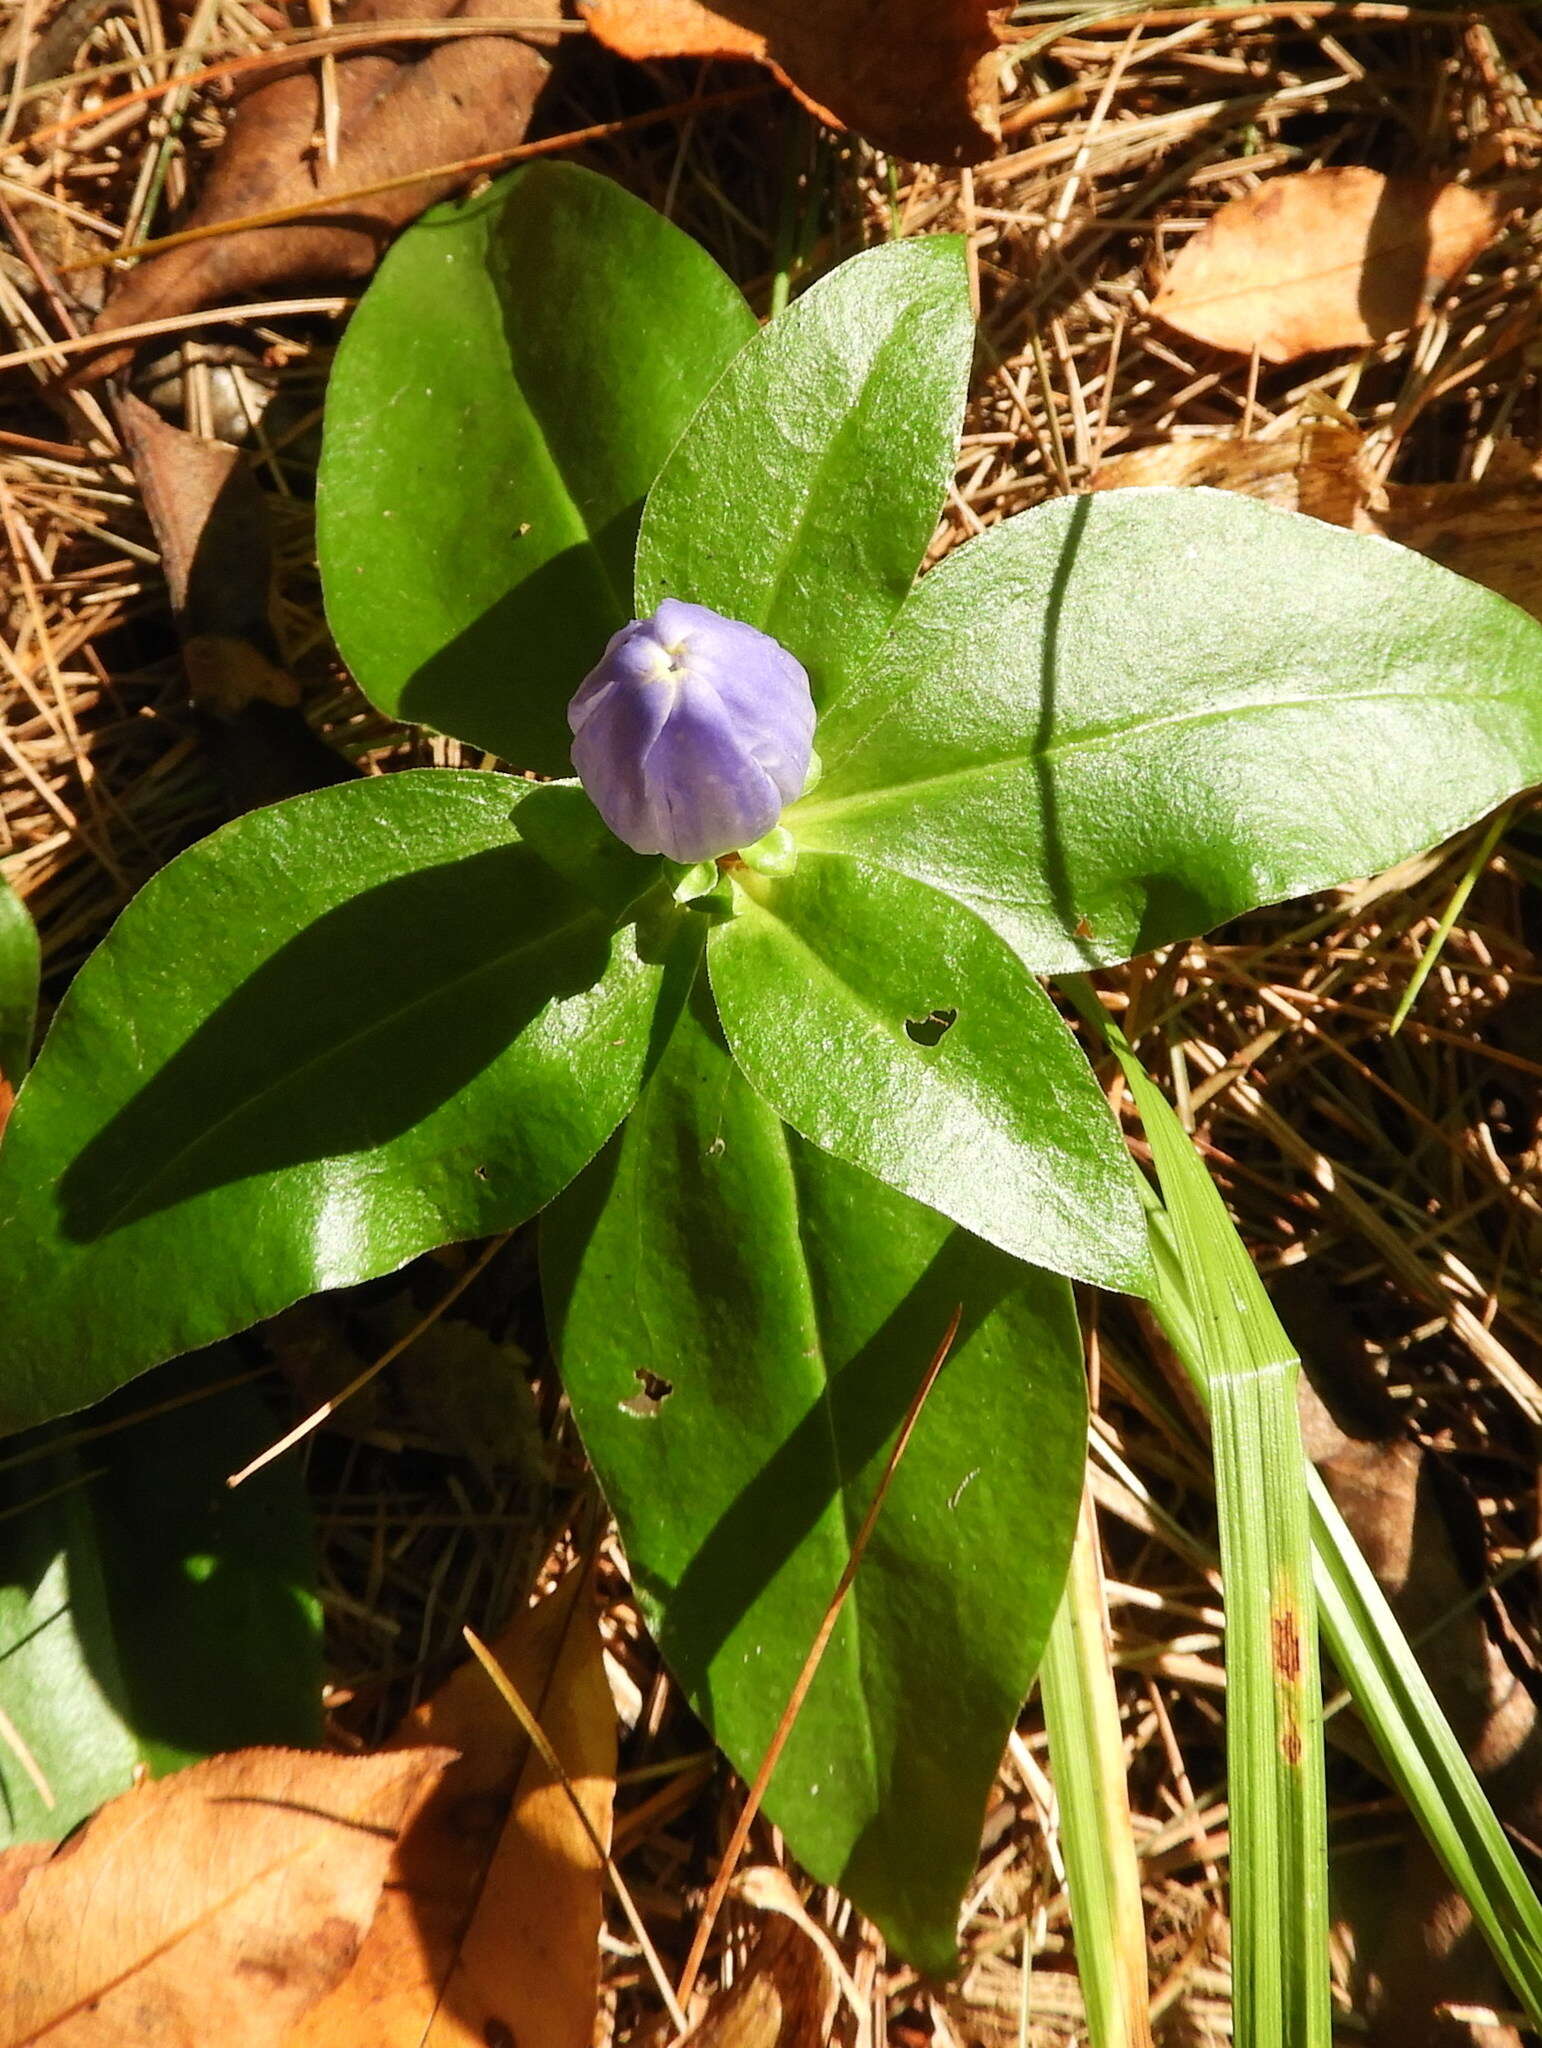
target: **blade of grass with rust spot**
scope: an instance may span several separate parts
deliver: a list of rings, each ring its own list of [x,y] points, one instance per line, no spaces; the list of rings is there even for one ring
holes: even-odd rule
[[[1076,979],[1067,991],[1115,1051],[1143,1120],[1166,1209],[1163,1229],[1151,1231],[1160,1284],[1151,1301],[1160,1316],[1169,1294],[1187,1309],[1194,1339],[1185,1359],[1210,1409],[1226,1609],[1227,1732],[1233,1938],[1233,2038],[1240,2048],[1327,2048],[1331,2037],[1328,1930],[1326,1802],[1322,1712],[1306,1469],[1295,1405],[1297,1359],[1198,1153],[1172,1110],[1088,986]]]

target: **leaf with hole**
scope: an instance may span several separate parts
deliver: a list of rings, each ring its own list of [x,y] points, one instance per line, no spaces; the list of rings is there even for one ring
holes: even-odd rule
[[[766,1807],[806,1869],[845,1890],[910,1960],[941,1976],[954,1966],[957,1906],[977,1859],[982,1808],[1058,1602],[1081,1488],[1085,1395],[1080,1343],[1068,1284],[1018,1263],[794,1136],[734,1069],[700,986],[625,1129],[542,1220],[542,1263],[564,1379],[587,1448],[620,1524],[635,1584],[663,1653],[696,1709],[746,1779],[757,1770],[844,1566],[900,1421],[958,1304],[962,1329],[884,1504],[848,1601],[771,1784]]]
[[[0,1160],[0,1292],[8,1302],[7,1369],[0,1406],[15,1427],[88,1403],[162,1358],[218,1340],[308,1293],[378,1275],[437,1244],[509,1228],[535,1212],[595,1153],[636,1098],[662,1006],[672,1000],[671,948],[700,941],[689,913],[620,921],[655,869],[612,843],[606,858],[593,852],[594,814],[578,790],[461,771],[423,770],[347,784],[246,816],[179,857],[142,892],[74,983],[17,1106]]]
[[[696,602],[769,632],[808,669],[816,703],[825,703],[871,654],[905,597],[932,534],[953,470],[973,345],[973,326],[961,240],[933,237],[885,246],[856,256],[810,288],[742,350],[696,414],[647,497],[637,549],[637,611],[648,615],[668,595]]]
[[[1145,1232],[1135,1171],[1085,1058],[1037,981],[989,926],[962,905],[905,877],[852,860],[804,854],[793,877],[772,882],[746,875],[740,913],[713,929],[707,957],[728,1043],[752,1084],[800,1134],[1019,1257],[1078,1278],[1140,1292],[1147,1281]]]
[[[820,722],[824,780],[786,819],[801,845],[891,866],[973,905],[1041,973],[1118,960],[1199,933],[1249,909],[1370,874],[1434,843],[1542,776],[1542,626],[1502,599],[1403,549],[1217,491],[1146,489],[1058,501],[993,527],[923,578],[876,657]]]
[[[452,733],[526,768],[561,774],[569,761],[566,703],[613,633],[631,617],[632,552],[642,498],[697,405],[756,326],[739,292],[692,239],[611,181],[571,165],[537,164],[513,173],[473,200],[427,214],[389,252],[346,333],[330,378],[318,502],[318,548],[330,626],[364,693],[389,714]]]

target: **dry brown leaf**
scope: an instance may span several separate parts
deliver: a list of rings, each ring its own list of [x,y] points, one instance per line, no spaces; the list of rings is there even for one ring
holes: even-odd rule
[[[456,177],[420,182],[363,200],[327,200],[373,182],[515,145],[522,141],[550,67],[542,49],[552,37],[502,35],[431,42],[414,56],[414,46],[398,42],[335,59],[340,146],[332,168],[316,145],[321,112],[316,66],[298,63],[253,89],[241,102],[186,227],[200,227],[315,200],[308,219],[187,244],[145,259],[115,288],[96,324],[103,331],[319,280],[344,280],[369,275],[394,232],[458,186]],[[348,15],[349,24],[509,16],[505,0],[359,0]],[[97,379],[122,367],[133,351],[122,348],[94,359],[79,376]],[[521,14],[556,17],[556,0],[536,0]]]
[[[41,2039],[60,2048],[268,2048],[349,1969],[370,1925],[396,1836],[413,1805],[449,1759],[446,1751],[420,1747],[370,1758],[263,1749],[225,1755],[122,1795],[43,1861],[35,1844],[0,1857],[0,1985],[0,2048],[22,2048]]]
[[[830,1972],[823,1955],[796,1921],[777,1912],[768,1920],[742,1971],[727,1990],[718,1994],[682,2044],[684,2048],[766,2048],[823,2048],[829,2038]]]
[[[299,689],[277,660],[279,650],[269,620],[271,557],[267,501],[241,451],[221,441],[204,439],[175,426],[138,398],[123,393],[113,407],[155,535],[182,648],[190,696],[228,811],[234,815],[289,796],[354,778],[354,767],[312,731],[299,707]]]
[[[1420,324],[1441,292],[1493,239],[1505,208],[1496,195],[1457,185],[1386,176],[1364,167],[1332,167],[1265,180],[1256,190],[1223,206],[1176,257],[1151,307],[1154,315],[1180,332],[1204,343],[1282,364],[1316,351],[1365,346]]]
[[[997,25],[1010,9],[986,0],[714,0],[579,0],[594,35],[625,57],[641,60],[670,56],[749,59],[764,64],[819,117],[858,132],[881,148],[918,162],[972,163],[989,155],[1000,136],[998,109]]]
[[[1359,431],[1333,420],[1314,417],[1295,421],[1288,430],[1265,439],[1199,439],[1165,442],[1110,458],[1101,464],[1088,485],[1094,491],[1151,485],[1206,486],[1234,491],[1353,530],[1381,531],[1375,513],[1387,498],[1367,458]]]
[[[399,1743],[448,1745],[461,1752],[398,1845],[389,1886],[358,1963],[285,2045],[292,2048],[485,2048],[488,2043],[540,2044],[540,2048],[589,2048],[596,2014],[603,1868],[560,1783],[553,1782],[481,1668],[466,1665],[398,1734]],[[609,1840],[615,1769],[615,1721],[587,1575],[575,1569],[553,1595],[526,1613],[491,1647],[548,1737],[601,1841]]]
[[[1500,443],[1485,477],[1478,482],[1425,485],[1380,484],[1356,429],[1321,417],[1307,417],[1266,439],[1169,441],[1113,457],[1101,465],[1088,486],[1094,492],[1149,485],[1206,486],[1234,491],[1338,525],[1391,539],[1500,594],[1542,621],[1542,460],[1516,442]]]
[[[862,1995],[840,1956],[831,1935],[811,1917],[788,1873],[778,1866],[760,1865],[745,1869],[734,1879],[733,1892],[742,1901],[767,1912],[781,1914],[792,1921],[819,1952],[860,2024],[865,2006]]]
[[[1485,477],[1475,483],[1388,486],[1388,503],[1379,523],[1387,536],[1490,588],[1542,620],[1542,460],[1512,442],[1498,447]]]
[[[125,393],[113,406],[157,542],[174,618],[181,636],[193,702],[230,716],[258,696],[290,706],[299,701],[296,685],[275,663],[268,613],[272,551],[263,495],[241,451],[225,442],[202,438],[173,425],[138,397]]]

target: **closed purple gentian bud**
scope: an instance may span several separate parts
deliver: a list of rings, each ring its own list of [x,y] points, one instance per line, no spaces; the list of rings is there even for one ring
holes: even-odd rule
[[[806,671],[770,635],[693,603],[665,598],[651,618],[632,622],[615,634],[569,704],[574,761],[581,783],[610,829],[634,850],[691,865],[752,844],[776,826],[783,807],[802,793],[809,773],[815,714]]]

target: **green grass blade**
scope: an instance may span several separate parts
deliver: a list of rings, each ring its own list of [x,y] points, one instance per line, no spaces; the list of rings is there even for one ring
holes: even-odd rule
[[[1150,2048],[1149,1989],[1139,1872],[1131,1823],[1121,1725],[1110,1652],[1096,1522],[1090,1494],[1085,1492],[1070,1571],[1039,1674],[1076,1948],[1076,1960],[1086,2007],[1090,2048]]]
[[[1542,2031],[1542,1905],[1379,1586],[1316,1472],[1307,1471],[1319,1621],[1334,1664],[1410,1811],[1468,1907],[1533,2028]],[[1166,1334],[1202,1397],[1209,1399],[1209,1377],[1174,1235],[1153,1193],[1151,1247],[1160,1285],[1151,1302]],[[1172,1111],[1158,1094],[1149,1118],[1181,1130]],[[1092,1010],[1084,1012],[1101,1028],[1101,1018]]]
[[[1306,1469],[1295,1408],[1297,1360],[1207,1171],[1171,1108],[1098,1004],[1094,1017],[1120,1061],[1146,1128],[1169,1219],[1176,1264],[1160,1259],[1156,1310],[1175,1289],[1191,1311],[1192,1351],[1211,1413],[1225,1598],[1234,2035],[1238,2048],[1327,2048],[1330,2037],[1325,1771]],[[1077,985],[1069,993],[1085,1004],[1091,991]]]
[[[1319,1622],[1335,1665],[1392,1778],[1451,1881],[1457,1887],[1533,2027],[1542,2032],[1542,1906],[1385,1597],[1317,1473],[1308,1471]],[[1152,1303],[1167,1337],[1202,1393],[1205,1389],[1195,1320],[1184,1296],[1177,1256],[1164,1222],[1152,1231],[1153,1257],[1163,1284]]]
[[[1451,1880],[1464,1897],[1496,1961],[1522,2003],[1532,2027],[1542,2031],[1542,1906],[1381,1590],[1318,1474],[1309,1474],[1319,1612],[1331,1655],[1390,1773]]]
[[[1397,1005],[1388,1028],[1388,1037],[1395,1036],[1402,1027],[1427,979],[1440,957],[1446,942],[1473,889],[1515,813],[1516,802],[1512,801],[1496,813],[1468,861],[1461,877]]]

